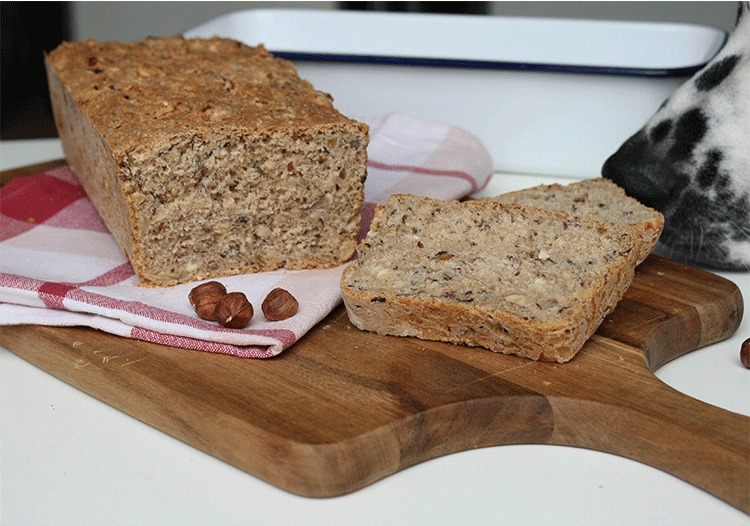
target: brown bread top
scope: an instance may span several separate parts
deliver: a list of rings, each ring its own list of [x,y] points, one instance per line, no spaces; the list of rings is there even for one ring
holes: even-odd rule
[[[192,129],[198,131],[210,128],[215,134],[230,133],[234,130],[268,129],[345,123],[349,120],[334,109],[330,95],[315,90],[309,82],[299,78],[291,62],[271,55],[263,46],[253,47],[228,39],[185,39],[180,36],[149,38],[129,43],[88,41],[64,43],[48,54],[47,59],[82,110],[87,114],[114,154],[132,151],[145,144],[150,149]]]

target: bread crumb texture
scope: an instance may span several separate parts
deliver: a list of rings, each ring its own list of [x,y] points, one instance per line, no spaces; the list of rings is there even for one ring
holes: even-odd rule
[[[558,184],[544,185],[499,195],[490,199],[505,203],[515,203],[567,214],[577,217],[588,217],[601,221],[615,224],[632,230],[639,252],[638,263],[643,262],[656,246],[664,225],[664,218],[662,214],[626,195],[625,191],[610,180],[602,178],[594,178],[563,185]]]
[[[358,258],[343,274],[342,291],[351,321],[360,328],[381,333],[475,345],[532,359],[563,362],[572,358],[620,299],[634,278],[635,246],[630,231],[613,225],[518,205],[508,205],[488,200],[451,202],[398,194],[377,209],[370,233],[358,248]]]
[[[341,115],[332,105],[332,98],[299,77],[292,63],[273,56],[263,46],[251,47],[230,39],[186,39],[176,36],[145,39],[130,43],[86,41],[62,44],[46,57],[52,103],[66,156],[93,202],[145,285],[165,286],[224,275],[271,270],[281,267],[294,269],[334,267],[343,263],[354,253],[366,171],[368,126]]]

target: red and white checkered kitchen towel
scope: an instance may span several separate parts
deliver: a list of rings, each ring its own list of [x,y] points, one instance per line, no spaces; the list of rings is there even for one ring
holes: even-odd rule
[[[250,358],[272,357],[285,350],[330,312],[340,302],[340,279],[345,266],[324,270],[276,271],[219,278],[229,291],[243,291],[257,310],[266,294],[275,287],[287,288],[300,302],[298,314],[280,322],[269,322],[259,313],[244,330],[228,329],[198,318],[186,297],[197,282],[166,288],[141,288],[132,268],[88,199],[73,173],[67,166],[31,177],[14,179],[0,190],[0,325],[33,324],[55,326],[88,326],[121,336],[174,346]],[[393,193],[410,193],[448,200],[460,198],[481,189],[490,178],[492,167],[488,153],[476,138],[456,127],[394,114],[365,120],[371,126],[362,234],[367,230],[375,207]]]

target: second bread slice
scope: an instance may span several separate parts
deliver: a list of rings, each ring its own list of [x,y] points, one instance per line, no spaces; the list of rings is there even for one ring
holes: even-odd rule
[[[626,195],[625,191],[610,180],[602,178],[595,178],[564,185],[556,184],[539,186],[500,195],[489,199],[505,203],[516,203],[571,215],[575,217],[587,217],[631,229],[639,242],[637,264],[642,263],[654,249],[663,229],[664,217],[660,212],[645,206],[636,200]]]
[[[358,328],[382,334],[414,337],[482,347],[535,360],[566,362],[577,353],[630,286],[634,275],[636,252],[631,232],[616,226],[528,207],[489,201],[448,202],[403,194],[392,196],[385,205],[378,206],[368,237],[358,246],[358,258],[345,271],[340,285],[350,321]]]

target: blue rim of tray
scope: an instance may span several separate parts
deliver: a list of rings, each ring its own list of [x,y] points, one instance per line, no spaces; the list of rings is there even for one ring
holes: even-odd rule
[[[466,59],[435,58],[355,54],[346,54],[288,51],[270,51],[275,56],[287,59],[293,62],[298,61],[331,62],[340,63],[424,67],[466,69],[520,71],[554,73],[563,73],[620,76],[673,77],[690,76],[705,66],[710,60],[696,65],[674,68],[643,68],[608,66],[531,63],[494,61]],[[724,41],[718,49],[722,48],[726,41],[726,35]]]

